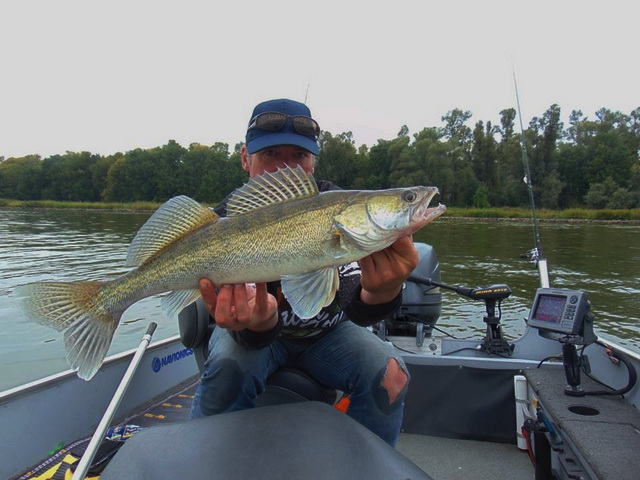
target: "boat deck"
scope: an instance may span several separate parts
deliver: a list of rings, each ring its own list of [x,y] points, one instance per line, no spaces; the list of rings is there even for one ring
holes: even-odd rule
[[[526,452],[521,451],[514,445],[480,441],[455,439],[425,435],[406,434],[402,433],[397,446],[397,450],[407,457],[435,480],[484,480],[504,478],[519,480],[535,479],[534,469]]]
[[[521,451],[514,445],[401,433],[397,449],[435,480],[493,479],[497,478],[530,479],[534,478],[534,470],[526,453]],[[119,421],[116,425],[134,425],[145,428],[188,419],[190,407],[198,380],[192,380],[181,385],[163,397],[159,398],[143,411],[132,413]],[[13,478],[23,480],[39,478],[45,472],[49,472],[58,465],[61,470],[69,467],[69,454],[79,457],[91,439],[85,438],[65,447],[41,464],[31,468],[29,472]],[[113,453],[110,449],[105,456],[110,457]],[[106,444],[114,444],[105,440]]]

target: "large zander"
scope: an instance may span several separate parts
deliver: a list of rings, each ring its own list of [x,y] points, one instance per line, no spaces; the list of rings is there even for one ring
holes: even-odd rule
[[[96,373],[103,361],[123,312],[131,305],[143,298],[165,292],[173,292],[162,299],[162,307],[172,316],[199,297],[198,280],[207,276],[217,285],[281,280],[282,290],[296,315],[310,319],[333,300],[339,279],[336,267],[356,260],[387,247],[400,237],[410,235],[444,212],[445,207],[428,208],[429,202],[438,190],[434,187],[418,187],[371,191],[336,190],[319,193],[313,176],[298,167],[283,169],[254,178],[234,193],[227,206],[228,216],[221,219],[210,209],[185,196],[175,197],[160,207],[139,231],[129,248],[126,265],[136,267],[128,273],[111,281],[39,282],[26,285],[19,289],[30,315],[41,323],[63,331],[68,362],[81,378],[88,380]]]

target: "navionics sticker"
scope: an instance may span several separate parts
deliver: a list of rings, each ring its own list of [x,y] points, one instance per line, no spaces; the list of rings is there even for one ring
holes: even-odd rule
[[[152,370],[157,373],[164,367],[174,363],[194,354],[192,349],[185,348],[161,358],[159,357],[154,357],[152,361]]]

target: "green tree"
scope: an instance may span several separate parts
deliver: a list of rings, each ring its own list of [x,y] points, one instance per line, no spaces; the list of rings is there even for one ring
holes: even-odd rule
[[[44,186],[42,196],[45,199],[68,201],[83,201],[92,202],[101,200],[101,190],[95,186],[93,180],[93,170],[100,157],[89,152],[68,152],[63,155],[56,155],[46,158],[43,162],[43,168]]]
[[[358,162],[357,153],[353,137],[352,132],[346,132],[333,136],[331,133],[323,131],[319,140],[320,148],[320,154],[317,159],[315,173],[317,178],[328,180],[345,189],[352,188],[358,174]]]
[[[404,150],[409,148],[410,137],[406,136],[402,136],[392,140],[378,140],[376,144],[372,146],[369,152],[369,158],[371,171],[369,184],[372,189],[383,189],[392,187],[390,179],[392,171],[392,165],[398,161],[400,156]]]
[[[149,153],[153,156],[154,168],[153,173],[150,172],[153,183],[152,185],[154,201],[165,201],[179,194],[179,177],[182,166],[187,150],[174,140],[169,140],[167,144],[159,148],[152,149]]]
[[[0,198],[4,198],[20,200],[37,200],[41,198],[40,193],[42,189],[42,164],[39,155],[29,155],[24,157],[10,157],[0,162]]]
[[[228,148],[228,144],[221,142],[217,142],[213,145],[203,149],[202,147],[194,148],[190,155],[197,155],[190,160],[193,162],[195,158],[199,158],[198,164],[201,172],[198,176],[197,191],[195,198],[200,201],[210,203],[217,203],[224,199],[227,195],[248,180],[247,174],[241,167],[240,152],[235,152],[229,156]]]
[[[501,131],[502,135],[499,143],[496,149],[496,161],[497,183],[491,194],[491,202],[493,205],[512,206],[523,206],[528,204],[528,196],[525,184],[523,181],[524,173],[524,167],[522,157],[521,136],[517,135],[504,133],[512,129],[515,116],[515,109],[508,109],[501,112],[503,115],[501,121],[502,126]]]
[[[487,187],[484,183],[481,183],[477,189],[473,196],[473,206],[477,208],[487,208],[491,206],[488,199],[488,195],[489,191]]]
[[[113,161],[107,173],[106,183],[101,195],[104,201],[111,202],[124,202],[131,198],[131,192],[128,191],[129,183],[127,172],[127,159],[123,156],[114,156]]]
[[[559,207],[577,207],[583,204],[583,200],[589,189],[589,183],[585,175],[586,161],[586,147],[573,143],[565,143],[558,146],[558,174],[564,184],[559,200]]]
[[[559,208],[560,196],[565,184],[561,180],[557,170],[554,169],[546,175],[541,183],[540,204],[543,208],[554,209]]]
[[[584,200],[589,208],[599,209],[606,208],[606,207],[613,192],[619,188],[615,181],[610,177],[599,183],[595,183],[591,185],[586,195]]]
[[[443,131],[444,137],[452,141],[459,146],[468,147],[472,139],[472,133],[470,128],[465,123],[472,117],[472,113],[469,111],[464,111],[457,108],[448,112],[441,119],[445,124]]]
[[[444,134],[442,130],[438,128],[433,127],[426,128],[414,135],[415,140],[413,144],[418,167],[425,175],[424,185],[432,185],[438,187],[442,199],[448,201],[450,194],[454,187],[453,173],[448,143],[442,141]]]
[[[516,115],[516,110],[512,108],[500,110],[500,120],[501,126],[499,132],[503,141],[507,141],[513,136],[514,132],[514,126]]]
[[[607,208],[614,209],[628,209],[638,207],[640,206],[640,197],[636,192],[632,192],[625,188],[622,187],[615,190],[611,196],[611,198],[607,204]]]
[[[497,144],[494,137],[494,131],[490,122],[487,123],[486,130],[482,121],[478,121],[473,131],[473,145],[471,151],[471,159],[475,176],[480,183],[484,185],[487,190],[487,194],[497,188],[498,183]]]
[[[595,135],[592,139],[586,151],[586,158],[585,175],[587,180],[590,184],[599,183],[610,177],[619,185],[624,186],[626,185],[630,175],[632,165],[637,162],[637,153],[631,150],[630,146],[618,132],[614,131],[604,131]]]
[[[91,180],[93,188],[100,200],[104,201],[104,194],[107,184],[108,172],[115,161],[123,155],[121,153],[117,153],[106,157],[99,157],[95,163],[90,167],[91,175]]]
[[[580,129],[580,124],[584,121],[583,114],[581,110],[572,110],[569,117],[569,122],[570,126],[567,130],[565,136],[569,141],[574,143],[578,143],[579,139]]]

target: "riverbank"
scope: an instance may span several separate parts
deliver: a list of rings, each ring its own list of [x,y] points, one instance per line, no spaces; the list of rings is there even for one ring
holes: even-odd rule
[[[30,208],[53,209],[99,210],[118,211],[153,212],[163,203],[153,202],[110,203],[106,202],[87,202],[65,201],[41,200],[29,200],[25,201],[5,199],[0,199],[0,208]]]
[[[577,208],[572,209],[556,210],[541,209],[536,212],[539,221],[544,222],[566,223],[589,222],[621,224],[640,224],[640,209],[624,209],[617,210],[607,209],[597,210]],[[472,221],[477,220],[503,222],[532,222],[531,210],[522,208],[514,208],[510,207],[498,208],[457,208],[453,207],[448,209],[441,218],[447,220],[461,220]]]
[[[573,209],[557,210],[539,209],[537,213],[539,221],[556,222],[600,222],[624,224],[640,224],[640,209],[611,210],[607,209],[597,210],[574,208]],[[24,201],[0,199],[0,208],[29,208],[62,209],[97,210],[120,211],[154,212],[162,203],[152,202],[111,203],[97,202],[68,202],[44,200],[36,201]],[[465,208],[449,207],[441,219],[446,220],[455,220],[468,221],[481,220],[505,222],[521,221],[526,222],[531,221],[531,213],[530,209],[509,207],[499,208]]]

